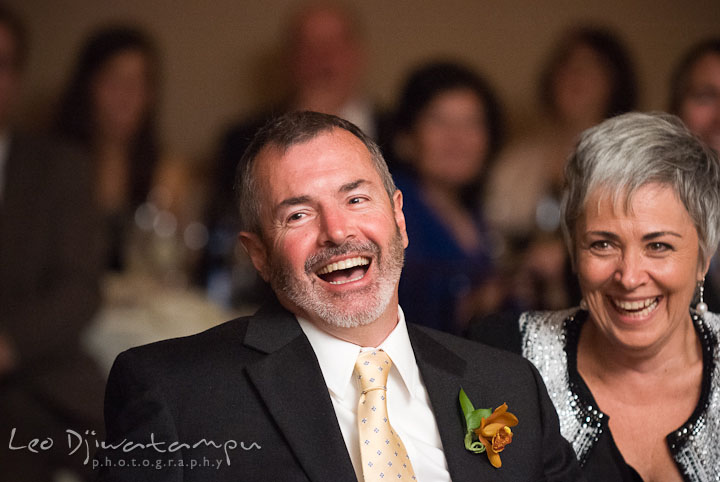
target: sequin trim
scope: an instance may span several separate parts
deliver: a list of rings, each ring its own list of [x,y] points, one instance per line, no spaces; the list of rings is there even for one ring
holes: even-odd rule
[[[578,394],[578,390],[572,382],[568,369],[568,349],[576,350],[576,346],[568,347],[568,335],[576,325],[577,308],[567,310],[551,312],[530,312],[522,314],[519,321],[523,356],[533,362],[543,377],[551,399],[558,413],[561,433],[572,445],[581,464],[585,464],[592,449],[603,430],[607,430],[607,416]],[[720,481],[720,352],[717,348],[720,331],[720,314],[707,313],[703,319],[693,315],[693,322],[701,342],[703,353],[703,388],[699,402],[693,414],[686,424],[666,437],[672,455],[686,480],[695,482]]]

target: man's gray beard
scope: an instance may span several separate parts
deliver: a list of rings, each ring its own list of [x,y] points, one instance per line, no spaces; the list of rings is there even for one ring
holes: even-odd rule
[[[300,280],[295,277],[292,270],[283,258],[271,258],[270,286],[277,293],[281,293],[297,306],[307,313],[315,315],[329,325],[340,328],[351,328],[367,325],[378,319],[387,308],[391,300],[401,273],[404,260],[404,249],[398,228],[387,252],[387,260],[382,254],[378,245],[371,242],[348,242],[336,247],[326,249],[311,256],[305,263],[305,271],[308,278]],[[359,252],[373,252],[379,273],[376,282],[360,291],[340,294],[326,292],[314,282],[309,281],[314,266],[324,264],[334,257]],[[345,311],[344,302],[365,294],[366,301],[359,310]]]

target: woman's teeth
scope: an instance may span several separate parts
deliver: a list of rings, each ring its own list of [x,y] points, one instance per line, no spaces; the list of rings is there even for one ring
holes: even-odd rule
[[[612,299],[614,306],[621,310],[634,315],[643,316],[647,315],[655,309],[658,303],[658,299],[656,296],[652,298],[648,298],[644,300],[630,301]]]

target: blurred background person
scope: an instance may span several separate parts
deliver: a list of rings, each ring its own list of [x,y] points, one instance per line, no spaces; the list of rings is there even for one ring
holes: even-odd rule
[[[92,158],[94,169],[95,201],[104,219],[107,244],[106,266],[110,271],[120,273],[128,271],[135,255],[134,235],[144,229],[153,244],[134,268],[141,264],[170,283],[185,284],[187,243],[183,244],[183,232],[199,214],[200,197],[196,187],[200,184],[188,163],[163,154],[156,129],[156,114],[159,97],[159,55],[154,43],[147,34],[135,26],[120,25],[98,29],[85,41],[61,101],[55,127],[60,135],[84,148]]]
[[[700,42],[691,48],[680,61],[671,79],[670,94],[670,112],[680,116],[690,130],[720,154],[720,37]],[[705,298],[710,310],[715,312],[720,311],[720,261],[716,255],[712,261],[706,278],[705,289]]]
[[[676,116],[632,113],[612,118],[585,132],[566,169],[567,185],[563,198],[563,229],[582,293],[580,308],[526,313],[509,324],[491,320],[470,329],[471,338],[505,349],[516,351],[532,361],[541,373],[560,418],[561,434],[572,443],[588,481],[715,481],[720,468],[717,442],[720,438],[720,378],[717,341],[720,334],[720,315],[709,312],[702,296],[703,278],[720,239],[720,164],[714,152],[691,134]]]
[[[133,27],[116,27],[95,32],[85,41],[61,101],[56,127],[60,134],[82,146],[93,157],[95,180],[95,194],[96,204],[102,213],[107,227],[109,246],[107,269],[122,271],[128,266],[125,252],[128,231],[134,210],[147,199],[158,163],[159,147],[155,132],[154,103],[157,92],[157,55],[154,46],[146,35]]]
[[[210,297],[228,306],[260,302],[270,291],[258,288],[262,285],[249,261],[236,242],[237,216],[232,185],[237,164],[255,132],[272,116],[285,111],[308,110],[337,115],[354,123],[375,140],[383,132],[382,117],[373,101],[365,94],[363,84],[366,65],[366,52],[359,18],[347,5],[327,1],[305,3],[291,16],[285,32],[282,57],[285,92],[278,97],[277,102],[231,127],[223,137],[219,155],[215,162],[215,173],[208,217],[210,240],[198,277],[201,284],[207,286]]]
[[[487,172],[500,146],[502,133],[500,105],[488,82],[466,66],[448,61],[426,63],[411,73],[402,91],[396,114],[395,151],[399,161],[394,173],[396,184],[403,194],[403,206],[410,243],[405,253],[404,274],[400,284],[400,300],[413,300],[404,304],[407,317],[417,323],[450,332],[461,332],[471,312],[485,308],[493,292],[486,284],[493,276],[493,250],[478,203]]]
[[[186,160],[166,155],[156,128],[156,115],[160,94],[160,62],[158,50],[147,33],[134,25],[123,24],[101,27],[89,36],[82,47],[60,104],[56,124],[58,133],[84,150],[91,159],[95,205],[101,214],[105,248],[102,306],[87,336],[88,348],[107,371],[118,352],[129,347],[165,338],[197,332],[230,317],[188,286],[194,260],[207,241],[207,229],[196,220],[201,216],[203,204],[202,173]]]
[[[23,66],[26,60],[27,44],[23,26],[13,13],[0,6],[0,432],[4,440],[0,447],[0,481],[48,482],[61,467],[89,480],[92,466],[83,464],[85,453],[71,456],[61,448],[66,442],[68,429],[92,438],[103,439],[102,412],[104,381],[97,366],[84,351],[81,340],[100,303],[99,279],[102,268],[99,231],[92,200],[89,160],[64,145],[40,135],[21,132],[13,125],[12,114],[19,94]],[[56,447],[51,450],[9,449],[27,446],[33,438],[42,441],[51,438]]]
[[[681,117],[690,130],[716,151],[720,153],[720,37],[704,41],[692,47],[679,62],[672,77],[670,89],[670,112]]]
[[[559,231],[559,196],[562,186],[563,167],[581,132],[608,117],[632,110],[636,104],[636,80],[629,54],[618,38],[607,29],[595,27],[581,27],[567,32],[561,39],[543,71],[539,82],[539,95],[543,109],[541,122],[534,132],[510,145],[501,155],[492,174],[485,202],[485,211],[490,225],[501,234],[513,270],[518,271],[517,289],[513,296],[519,305],[528,308],[561,308],[578,296],[576,286],[568,278],[569,272],[566,254]]]

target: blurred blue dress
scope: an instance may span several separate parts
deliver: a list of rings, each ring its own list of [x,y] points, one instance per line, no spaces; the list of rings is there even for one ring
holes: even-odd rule
[[[460,300],[489,276],[493,268],[487,233],[479,213],[475,213],[475,226],[481,241],[481,248],[473,254],[466,253],[457,242],[446,224],[425,201],[416,180],[406,175],[395,175],[396,186],[403,192],[403,207],[409,240],[409,245],[405,252],[405,264],[399,285],[399,300],[408,321],[452,333],[459,333],[463,330],[458,321],[457,305]]]

